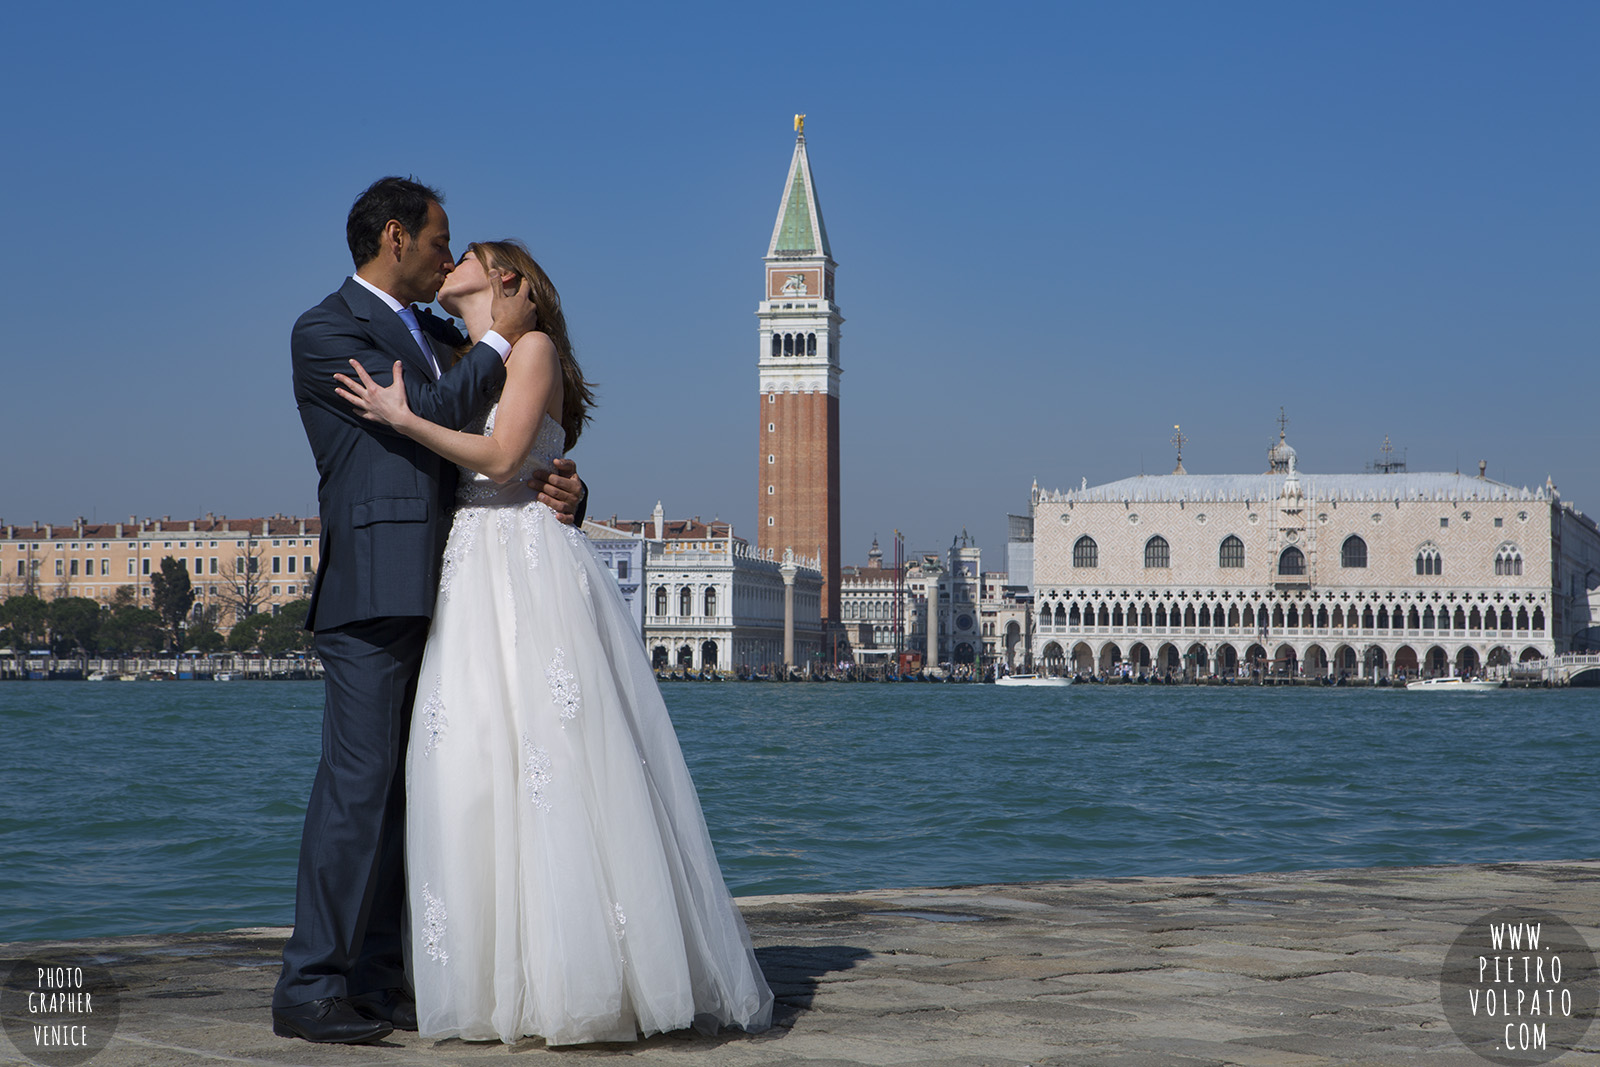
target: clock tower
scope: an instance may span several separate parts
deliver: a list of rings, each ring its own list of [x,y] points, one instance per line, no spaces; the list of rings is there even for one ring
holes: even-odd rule
[[[835,269],[808,158],[803,115],[795,116],[795,146],[764,265],[764,297],[758,306],[759,364],[758,547],[771,559],[780,559],[788,548],[801,558],[813,557],[822,575],[821,614],[825,629],[840,621],[840,542],[839,337],[843,318],[834,300]]]

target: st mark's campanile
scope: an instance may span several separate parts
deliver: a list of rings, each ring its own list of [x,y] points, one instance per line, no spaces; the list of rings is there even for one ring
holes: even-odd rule
[[[843,318],[833,296],[835,268],[808,158],[803,116],[796,116],[793,154],[766,257],[764,298],[759,305],[759,432],[758,547],[779,561],[790,548],[797,559],[814,560],[822,575],[821,612],[824,628],[836,626],[840,618],[840,532],[839,339]]]

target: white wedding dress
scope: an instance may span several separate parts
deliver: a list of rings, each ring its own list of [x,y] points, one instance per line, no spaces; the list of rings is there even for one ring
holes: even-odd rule
[[[564,430],[546,414],[518,480],[504,487],[463,469],[431,631],[422,665],[407,757],[407,858],[415,989],[421,1035],[510,1041],[536,1034],[551,1044],[630,1040],[656,1032],[727,1025],[758,1032],[771,1024],[772,994],[759,969],[745,925],[724,884],[697,797],[639,634],[612,576],[580,532],[559,522],[522,482],[562,453]],[[492,431],[494,408],[488,410],[480,432]]]

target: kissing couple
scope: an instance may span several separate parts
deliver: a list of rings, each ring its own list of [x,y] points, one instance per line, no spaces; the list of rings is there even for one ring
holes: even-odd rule
[[[298,870],[295,923],[271,1005],[275,1033],[317,1042],[366,1043],[409,1028],[427,1037],[513,1042],[532,1034],[552,1045],[624,1040],[685,1027],[767,1029],[773,998],[720,872],[700,805],[638,632],[612,576],[580,531],[588,494],[567,454],[588,420],[593,394],[574,358],[558,294],[545,272],[518,241],[476,242],[455,260],[442,195],[412,180],[379,179],[353,203],[345,229],[356,272],[294,325],[291,342],[294,396],[318,468],[322,550],[307,618],[325,674],[322,752],[307,809]],[[415,308],[435,300],[467,330]]]

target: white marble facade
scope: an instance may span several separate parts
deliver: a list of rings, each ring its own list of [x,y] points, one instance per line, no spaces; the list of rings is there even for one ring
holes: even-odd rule
[[[785,584],[780,563],[766,558],[735,533],[730,523],[714,520],[666,520],[659,504],[650,520],[604,520],[585,524],[588,531],[598,526],[602,537],[638,539],[643,564],[639,592],[644,643],[656,668],[725,671],[741,667],[759,668],[784,662]],[[796,569],[794,597],[796,663],[807,662],[822,652],[821,575],[812,558]]]
[[[1520,489],[1479,476],[1441,473],[1309,474],[1297,472],[1292,450],[1280,440],[1268,474],[1140,476],[1075,490],[1033,493],[1033,589],[1037,619],[1033,654],[1042,667],[1058,671],[1103,671],[1122,663],[1175,675],[1262,671],[1319,677],[1472,674],[1491,666],[1550,657],[1587,641],[1600,559],[1600,538],[1593,521],[1561,502],[1553,486]]]

